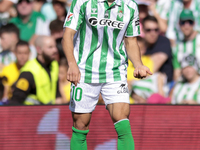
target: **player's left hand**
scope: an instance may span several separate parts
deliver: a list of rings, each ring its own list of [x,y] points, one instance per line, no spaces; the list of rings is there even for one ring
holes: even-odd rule
[[[149,68],[143,65],[136,67],[134,71],[134,77],[140,79],[142,79],[148,77],[150,75],[152,75],[152,73],[149,69]]]

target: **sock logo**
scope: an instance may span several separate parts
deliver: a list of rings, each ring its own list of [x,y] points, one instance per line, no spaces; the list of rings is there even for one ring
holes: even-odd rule
[[[121,29],[124,27],[124,23],[122,22],[113,20],[107,19],[104,18],[99,20],[95,17],[90,17],[88,20],[91,25],[94,26],[98,25],[102,26],[106,26],[114,28]]]

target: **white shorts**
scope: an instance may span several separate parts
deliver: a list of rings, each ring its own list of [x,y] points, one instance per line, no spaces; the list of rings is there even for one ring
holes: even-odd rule
[[[79,84],[75,87],[73,83],[71,86],[70,101],[69,108],[72,112],[81,113],[88,113],[93,112],[98,102],[100,92],[101,94],[106,106],[109,104],[116,103],[129,103],[129,94],[127,81],[115,81],[117,82],[105,83],[81,83]]]

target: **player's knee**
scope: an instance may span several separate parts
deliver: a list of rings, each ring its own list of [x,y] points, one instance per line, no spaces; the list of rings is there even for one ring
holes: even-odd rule
[[[123,113],[115,114],[111,116],[113,121],[113,122],[117,122],[121,120],[129,118],[129,112],[125,113]]]
[[[75,128],[79,130],[88,130],[88,125],[80,121],[79,122],[75,122],[74,125]]]

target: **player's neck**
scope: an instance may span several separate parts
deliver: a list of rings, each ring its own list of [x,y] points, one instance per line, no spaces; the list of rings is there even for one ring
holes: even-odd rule
[[[116,0],[107,0],[109,6]]]

